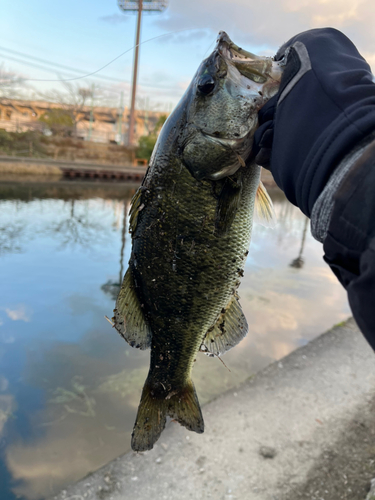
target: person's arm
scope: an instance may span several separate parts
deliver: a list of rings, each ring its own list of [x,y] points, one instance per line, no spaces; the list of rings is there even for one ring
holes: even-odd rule
[[[351,41],[339,31],[329,28],[306,31],[294,37],[280,48],[274,59],[283,61],[284,71],[279,92],[259,112],[260,126],[255,135],[253,152],[256,156],[257,163],[271,170],[276,182],[290,201],[301,209],[311,219],[313,235],[324,244],[325,259],[347,291],[354,318],[371,345],[375,350],[375,84],[370,68]]]

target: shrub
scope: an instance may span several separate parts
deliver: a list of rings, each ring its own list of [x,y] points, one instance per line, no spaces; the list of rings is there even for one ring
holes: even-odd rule
[[[42,115],[39,119],[42,123],[46,124],[53,134],[67,136],[71,135],[74,129],[74,120],[70,112],[59,108],[55,108],[57,109],[52,109]]]
[[[143,136],[139,139],[139,143],[138,147],[136,151],[136,157],[149,160],[157,140],[159,134],[161,129],[167,118],[167,115],[161,115],[158,120],[153,131],[148,135]]]
[[[42,137],[40,133],[35,131],[17,132],[7,132],[3,130],[0,130],[0,152],[7,154],[40,156],[46,153],[41,141]]]

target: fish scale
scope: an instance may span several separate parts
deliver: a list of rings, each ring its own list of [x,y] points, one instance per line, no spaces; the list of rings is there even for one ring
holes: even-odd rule
[[[168,195],[168,185],[163,187],[166,194],[153,209],[147,210],[147,203],[140,215],[134,237],[133,253],[138,265],[133,273],[140,285],[146,303],[150,304],[150,310],[147,314],[152,331],[166,332],[169,327],[163,318],[178,311],[185,298],[194,295],[194,301],[189,300],[188,306],[183,307],[184,311],[180,331],[184,342],[180,344],[176,338],[175,353],[184,352],[184,346],[190,336],[194,339],[194,344],[200,345],[207,330],[215,320],[222,308],[226,306],[230,296],[238,286],[238,260],[243,267],[243,257],[249,246],[254,198],[248,195],[248,191],[255,193],[259,183],[259,167],[255,166],[243,172],[243,194],[240,207],[230,230],[224,237],[218,238],[214,233],[215,212],[217,201],[213,195],[210,183],[206,181],[197,193],[196,181],[185,167],[180,174],[180,184],[173,196]],[[153,176],[152,169],[149,175],[151,182],[145,181],[145,187],[152,192],[158,192],[158,184],[159,176]],[[163,222],[152,225],[156,213],[169,213]],[[179,234],[182,230],[184,238],[183,246],[170,236]],[[202,218],[202,209],[206,221],[202,229],[197,222]],[[147,270],[148,263],[154,256],[155,260],[151,270]],[[190,366],[195,353],[185,362]],[[180,165],[177,161],[176,170],[180,172]],[[173,265],[174,258],[177,261],[175,271]],[[185,288],[184,293],[180,293],[181,288]],[[157,318],[152,316],[157,311]],[[162,169],[162,163],[157,166]]]

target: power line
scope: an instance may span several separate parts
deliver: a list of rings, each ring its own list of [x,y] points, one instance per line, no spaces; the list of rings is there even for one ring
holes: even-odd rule
[[[4,47],[0,46],[0,50],[8,52],[37,61],[44,63],[50,66],[55,66],[59,68],[67,70],[70,72],[80,73],[85,75],[88,71],[81,70],[68,66],[57,63],[40,58],[21,52],[17,51]],[[113,77],[103,75],[99,75],[96,77],[112,81],[122,82],[124,80]],[[4,56],[10,59],[10,57]]]
[[[23,79],[25,81],[53,82],[70,81],[77,80],[89,77],[98,73],[127,53],[133,50],[136,46],[130,48],[123,52],[103,66],[95,71],[82,76],[65,79]],[[139,46],[159,38],[161,38],[169,35],[186,31],[190,31],[200,29],[198,28],[191,28],[187,29],[179,30],[162,34],[144,41],[136,45]]]
[[[0,57],[20,63],[26,65],[40,69],[47,72],[51,72],[55,73],[58,70],[50,68],[47,68],[38,64],[30,62],[11,56],[0,53]],[[142,86],[147,87],[164,90],[175,90],[175,87],[162,86],[146,83],[141,83]],[[65,79],[51,80],[36,80],[24,79],[22,78],[23,81],[54,81],[61,82],[66,81],[70,81]],[[130,83],[129,80],[112,79],[120,83]],[[8,50],[1,47],[0,46],[0,50]],[[100,78],[101,76],[99,75],[93,78]],[[84,76],[79,78],[85,78],[85,74]],[[25,57],[31,57],[27,56],[25,53]],[[78,71],[80,70],[75,70]]]
[[[52,70],[49,68],[47,68],[38,64],[26,61],[22,61],[24,60],[11,56],[2,54],[0,54],[0,57],[17,62],[22,63],[22,64],[37,68],[38,69],[49,72],[55,72],[58,70],[54,69]],[[23,82],[24,81],[26,80],[22,78]]]

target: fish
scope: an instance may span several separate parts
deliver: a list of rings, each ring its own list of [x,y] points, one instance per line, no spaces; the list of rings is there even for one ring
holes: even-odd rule
[[[214,51],[202,62],[180,102],[165,122],[154,149],[142,184],[133,197],[129,217],[132,248],[128,267],[116,303],[112,320],[117,331],[132,347],[151,350],[149,372],[143,388],[131,440],[132,449],[136,451],[150,450],[159,438],[169,416],[191,431],[204,432],[204,421],[191,375],[198,351],[213,356],[220,356],[241,341],[247,333],[248,325],[240,305],[237,291],[243,273],[250,242],[253,217],[270,225],[274,222],[272,203],[260,179],[260,168],[250,159],[254,133],[258,125],[257,113],[263,104],[278,91],[282,71],[281,66],[270,58],[256,56],[235,45],[225,32],[220,31]]]

